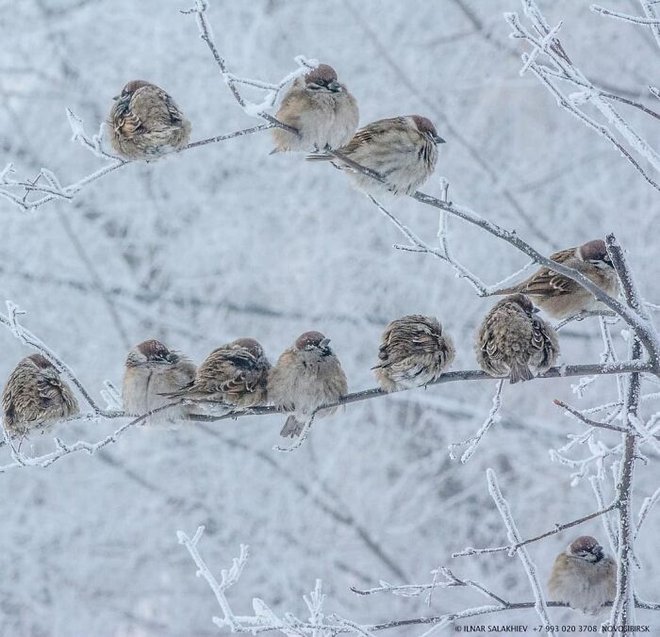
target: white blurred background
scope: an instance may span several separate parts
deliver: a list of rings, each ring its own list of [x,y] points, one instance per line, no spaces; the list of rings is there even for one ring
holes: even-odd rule
[[[451,560],[451,553],[466,547],[506,544],[506,534],[486,489],[485,468],[494,468],[524,537],[597,509],[587,480],[570,487],[570,469],[551,462],[549,452],[583,429],[551,403],[559,397],[581,408],[617,399],[614,378],[602,378],[580,399],[570,391],[579,379],[555,380],[505,388],[502,418],[466,466],[448,459],[447,446],[474,433],[490,408],[494,382],[442,385],[348,406],[343,413],[316,424],[305,446],[290,455],[274,452],[282,417],[248,418],[170,431],[135,429],[96,456],[70,455],[46,469],[15,470],[0,477],[0,634],[9,636],[182,637],[220,634],[210,621],[219,608],[175,534],[207,525],[200,549],[217,574],[246,542],[252,555],[239,584],[228,593],[238,612],[249,613],[255,595],[280,612],[306,613],[302,598],[321,577],[330,610],[364,623],[441,613],[483,603],[473,591],[435,591],[430,608],[420,599],[355,596],[348,587],[431,581],[430,571],[444,564],[513,601],[533,599],[520,562],[503,554]],[[300,155],[269,156],[270,135],[262,133],[188,151],[155,163],[130,165],[85,188],[71,204],[55,202],[26,215],[1,199],[0,291],[29,314],[22,321],[70,365],[97,398],[105,378],[119,386],[127,348],[152,336],[200,361],[216,346],[243,335],[260,339],[272,360],[301,332],[317,328],[331,338],[353,391],[372,386],[380,332],[389,320],[408,313],[436,314],[457,343],[456,369],[474,368],[473,330],[491,305],[440,261],[391,248],[403,240],[370,202],[328,165],[305,163]],[[625,248],[645,299],[660,302],[657,250],[658,195],[610,145],[564,111],[530,74],[520,78],[520,44],[509,39],[503,11],[520,11],[519,0],[333,0],[253,0],[249,2],[212,2],[209,14],[220,51],[235,74],[275,82],[295,67],[293,56],[303,54],[333,65],[360,103],[361,124],[383,117],[419,112],[433,120],[445,140],[435,177],[423,190],[438,195],[442,176],[450,181],[450,198],[511,229],[545,254],[614,232]],[[69,106],[95,133],[125,81],[140,77],[169,91],[193,123],[193,140],[256,124],[239,109],[223,82],[183,0],[5,0],[0,2],[0,163],[14,162],[19,174],[32,175],[45,165],[68,184],[97,169],[100,161],[72,141],[64,109]],[[551,24],[563,19],[561,41],[574,62],[593,82],[653,107],[645,86],[657,81],[658,49],[649,31],[590,13],[590,0],[541,1]],[[526,264],[520,252],[454,219],[450,239],[456,256],[491,284]],[[660,572],[656,552],[660,509],[656,509],[639,538],[636,583],[641,597],[652,598],[660,589]],[[598,362],[602,346],[596,319],[567,326],[561,336],[562,362]],[[607,540],[598,520],[529,547],[545,582],[555,554],[581,532]],[[388,204],[421,238],[433,242],[439,221],[434,210],[404,197]],[[67,440],[97,440],[117,427],[115,423],[60,426],[55,433]],[[1,331],[0,378],[31,351]],[[657,456],[638,472],[636,503],[658,487]],[[657,121],[623,105],[616,107],[657,147]],[[493,622],[538,623],[533,611],[492,617]],[[558,608],[550,615],[558,623],[595,623]],[[639,612],[637,619],[660,631],[658,614]],[[391,635],[421,635],[422,627],[387,631]],[[34,442],[34,452],[50,450],[50,436]],[[637,12],[636,1],[614,3],[621,10]],[[649,416],[658,406],[649,402],[641,415]],[[616,327],[619,352],[627,351]],[[601,437],[613,445],[617,433]]]

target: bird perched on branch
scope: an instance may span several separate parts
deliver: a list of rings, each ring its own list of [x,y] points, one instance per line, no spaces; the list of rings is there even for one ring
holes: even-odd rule
[[[438,134],[434,125],[428,118],[417,115],[410,115],[375,121],[358,130],[349,142],[336,150],[337,156],[327,153],[308,155],[307,160],[332,160],[335,166],[347,171],[358,187],[371,194],[377,195],[387,191],[395,195],[411,194],[428,179],[435,169],[438,156],[437,145],[446,142]],[[353,164],[357,164],[380,175],[385,184],[360,171]]]
[[[559,346],[556,332],[549,324],[535,315],[539,311],[524,294],[514,294],[499,301],[486,316],[478,331],[476,342],[476,353],[479,364],[484,371],[494,377],[509,377],[511,383],[532,379],[534,375],[544,372],[555,363],[559,352]]]
[[[382,389],[388,392],[413,387],[425,385],[437,379],[455,358],[455,350],[452,339],[443,331],[441,324],[435,318],[419,315],[408,315],[390,322],[383,334],[379,354],[380,362],[372,368]]]
[[[617,565],[614,559],[605,555],[602,547],[592,536],[581,536],[572,542],[567,549],[556,557],[548,584],[550,594],[555,600],[568,603],[571,608],[579,610],[586,614],[595,615],[603,611],[603,604],[614,600],[616,593]]]
[[[359,120],[359,112],[356,100],[343,84],[338,81],[336,71],[329,65],[321,64],[302,77],[297,78],[284,97],[275,118],[281,122],[297,130],[298,134],[282,128],[274,128],[272,132],[275,144],[273,153],[285,151],[300,151],[309,152],[339,147],[348,142],[356,131]]]
[[[125,364],[122,397],[125,412],[130,415],[138,416],[173,402],[165,394],[178,391],[194,380],[196,367],[189,359],[177,352],[169,349],[161,342],[151,338],[135,346],[128,354]],[[173,422],[183,414],[183,409],[179,406],[153,414],[144,424],[158,424]]]
[[[191,125],[169,94],[157,86],[142,80],[132,80],[125,85],[120,95],[116,97],[107,122],[110,130],[110,141],[115,151],[124,158],[132,160],[139,159],[150,160],[171,151],[180,149],[188,143],[191,130]]]
[[[9,435],[14,438],[23,436],[34,430],[43,430],[56,421],[74,416],[79,413],[78,403],[70,387],[61,377],[59,372],[49,360],[41,354],[33,354],[21,360],[11,374],[4,388],[3,397],[4,425]]]
[[[551,316],[558,319],[566,318],[587,311],[596,309],[601,305],[593,294],[573,280],[546,267],[542,267],[530,277],[516,285],[495,291],[490,295],[503,295],[517,292],[531,296],[536,304]],[[619,291],[618,278],[603,240],[598,239],[551,254],[550,259],[580,272],[610,296],[616,297]]]
[[[181,397],[192,400],[201,399],[243,408],[266,404],[267,400],[267,389],[268,373],[271,367],[260,344],[252,338],[240,338],[212,351],[197,370],[194,381],[177,392],[169,393],[168,397]]]
[[[347,380],[339,360],[329,346],[330,340],[321,333],[316,331],[302,333],[291,347],[283,352],[269,374],[268,391],[270,402],[279,408],[295,412],[287,418],[280,434],[284,437],[298,437],[316,409],[322,405],[336,402],[341,396],[347,393]],[[336,407],[316,413],[316,417],[323,417],[335,413]]]

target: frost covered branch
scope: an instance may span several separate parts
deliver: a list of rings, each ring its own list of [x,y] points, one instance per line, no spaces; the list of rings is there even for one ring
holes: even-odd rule
[[[112,418],[124,415],[120,412],[105,410],[100,407],[74,373],[56,354],[37,337],[19,323],[18,316],[24,313],[10,300],[6,301],[7,311],[6,315],[0,313],[0,323],[9,329],[15,338],[38,351],[48,359],[60,373],[64,374],[76,387],[90,406],[95,415],[106,418]]]
[[[609,17],[634,24],[647,26],[650,28],[656,42],[660,47],[660,20],[654,11],[652,6],[654,3],[648,0],[639,0],[645,17],[633,15],[611,10],[595,4],[591,5],[590,9],[595,12]]]
[[[561,26],[561,22],[552,29],[536,4],[535,0],[522,0],[524,14],[531,25],[531,29],[524,27],[518,13],[507,13],[504,17],[513,30],[511,37],[526,41],[531,47],[531,51],[522,55],[523,64],[521,75],[529,69],[555,97],[558,104],[616,147],[653,188],[660,190],[660,186],[644,169],[632,153],[637,153],[640,157],[649,162],[656,172],[660,172],[660,156],[633,128],[614,108],[608,100],[611,95],[595,86],[569,59],[556,35]],[[587,103],[594,107],[607,122],[601,123],[586,113],[582,107]],[[576,87],[579,91],[568,94],[563,88],[564,82]],[[615,138],[610,126],[627,142],[630,150]]]
[[[281,128],[297,133],[296,129],[281,122],[265,111],[275,105],[280,91],[289,83],[299,76],[307,72],[312,67],[317,65],[315,60],[308,60],[303,56],[297,56],[295,60],[299,68],[288,74],[278,84],[271,84],[255,80],[240,78],[229,72],[225,59],[219,53],[214,39],[211,27],[206,16],[208,5],[207,0],[195,0],[195,6],[188,10],[182,11],[183,14],[195,14],[201,39],[205,42],[212,54],[224,81],[234,97],[236,101],[247,115],[263,119],[273,126]],[[258,104],[246,100],[238,89],[238,84],[250,85],[267,91],[264,101]]]
[[[0,426],[5,443],[9,449],[13,462],[0,466],[0,474],[12,469],[37,466],[44,468],[49,466],[61,458],[76,452],[84,451],[91,455],[108,445],[116,442],[129,429],[143,422],[153,415],[173,408],[181,403],[173,403],[155,409],[137,417],[133,418],[102,439],[96,442],[91,442],[80,440],[73,443],[66,443],[58,437],[53,438],[57,450],[38,456],[25,456],[5,428],[1,421]],[[82,414],[67,421],[75,421],[83,420],[93,422],[109,418],[125,417],[124,414],[119,413],[108,416],[96,413]]]
[[[514,550],[520,559],[529,581],[535,601],[534,607],[541,621],[542,626],[547,627],[551,626],[551,622],[547,612],[547,604],[544,593],[539,580],[536,567],[522,541],[519,531],[510,511],[508,502],[501,493],[495,472],[489,468],[486,473],[489,493],[493,499],[504,522],[509,540],[516,546]],[[547,635],[554,635],[554,629],[546,628]]]
[[[468,547],[459,552],[451,554],[453,558],[468,556],[506,552],[511,555],[519,549],[525,546],[536,542],[567,529],[579,525],[615,510],[619,503],[615,501],[608,506],[592,513],[564,524],[555,524],[554,528],[539,535],[524,540],[520,539],[513,543],[503,546],[483,548],[478,548]]]

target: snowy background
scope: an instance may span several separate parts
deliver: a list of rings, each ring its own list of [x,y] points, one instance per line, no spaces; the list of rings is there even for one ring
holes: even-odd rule
[[[597,509],[586,480],[571,488],[570,469],[551,462],[548,452],[582,429],[551,404],[556,397],[581,407],[617,399],[613,377],[592,384],[581,401],[570,391],[579,379],[555,380],[505,388],[502,418],[466,466],[448,459],[447,446],[474,433],[490,407],[494,382],[442,385],[348,406],[343,413],[317,423],[306,444],[294,454],[275,452],[282,417],[246,418],[171,431],[135,429],[96,456],[70,455],[46,469],[16,470],[0,476],[0,634],[9,636],[182,637],[220,634],[210,621],[217,604],[175,534],[207,525],[200,549],[216,573],[247,543],[252,555],[239,584],[228,593],[237,611],[250,612],[251,597],[261,597],[278,612],[306,613],[302,597],[322,578],[330,609],[358,621],[371,622],[445,612],[483,603],[473,591],[435,591],[430,608],[420,599],[355,596],[348,587],[431,581],[430,570],[444,564],[514,601],[533,599],[519,561],[504,554],[451,560],[450,553],[471,546],[506,544],[506,533],[486,489],[485,468],[494,467],[524,538]],[[436,314],[457,343],[456,369],[474,369],[473,332],[491,304],[438,260],[392,249],[402,237],[336,170],[293,156],[269,156],[270,136],[264,133],[194,149],[152,164],[132,164],[85,189],[71,204],[54,202],[28,215],[0,199],[3,222],[0,246],[1,299],[11,299],[28,313],[22,322],[62,357],[97,398],[105,378],[120,386],[124,358],[130,345],[153,336],[201,361],[215,346],[241,336],[257,337],[273,361],[303,330],[318,329],[331,338],[353,391],[372,386],[379,337],[387,321],[407,313]],[[254,0],[250,2],[213,2],[209,14],[220,50],[234,73],[275,82],[295,67],[293,56],[301,54],[332,64],[360,103],[361,122],[415,112],[432,118],[445,140],[435,177],[423,190],[439,195],[441,175],[450,181],[450,198],[511,229],[545,254],[613,232],[625,247],[645,298],[660,302],[657,250],[658,194],[603,140],[567,114],[531,76],[520,77],[519,44],[509,39],[503,12],[521,10],[518,0],[333,0]],[[0,142],[2,165],[11,160],[24,175],[49,166],[67,184],[95,170],[100,161],[71,140],[64,108],[71,107],[94,133],[125,81],[148,79],[169,91],[193,123],[193,140],[252,126],[224,86],[183,0],[5,0],[0,2]],[[552,24],[563,19],[562,42],[574,61],[593,81],[653,107],[645,87],[657,80],[658,48],[645,29],[592,14],[587,0],[541,1]],[[526,264],[521,254],[475,229],[451,220],[455,255],[491,284]],[[639,539],[639,594],[652,600],[660,588],[657,543],[660,509],[654,511]],[[602,346],[596,319],[566,327],[561,338],[563,362],[598,362]],[[545,582],[555,554],[578,534],[591,533],[607,543],[601,523],[597,520],[529,547]],[[433,210],[407,198],[388,203],[392,211],[426,240],[433,242],[439,219]],[[27,350],[8,331],[0,332],[0,377],[5,378]],[[63,425],[55,432],[67,440],[98,440],[117,424]],[[638,472],[637,504],[658,486],[657,455]],[[621,110],[657,147],[658,122],[622,105]],[[538,623],[532,610],[472,623]],[[586,623],[579,615],[555,608],[553,621]],[[658,613],[638,611],[638,620],[660,630]],[[389,635],[421,635],[422,627],[387,631]],[[637,13],[636,2],[619,1],[616,8]],[[35,452],[52,448],[46,436],[34,443]],[[618,434],[601,435],[611,445]]]

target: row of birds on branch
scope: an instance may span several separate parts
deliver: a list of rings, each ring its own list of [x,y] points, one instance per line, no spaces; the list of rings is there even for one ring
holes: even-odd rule
[[[320,407],[338,402],[348,391],[346,376],[326,337],[317,330],[303,333],[272,367],[261,345],[252,338],[241,338],[216,349],[197,368],[188,358],[153,339],[142,342],[131,350],[126,359],[123,386],[123,402],[126,415],[140,416],[174,402],[182,403],[149,418],[149,422],[175,420],[205,409],[218,413],[219,409],[239,410],[268,404],[290,413],[281,432],[282,436],[297,437],[309,418],[333,414],[333,407],[316,412]],[[543,267],[517,285],[492,293],[506,295],[491,308],[477,331],[475,348],[478,364],[488,374],[515,383],[533,378],[555,364],[559,353],[558,335],[552,325],[538,316],[538,310],[531,298],[552,317],[561,318],[598,308],[593,295],[567,277]],[[427,385],[437,380],[453,361],[456,353],[453,341],[435,317],[408,315],[390,322],[383,333],[376,364],[373,368],[380,387],[387,392]],[[14,438],[80,413],[75,395],[49,360],[41,354],[34,354],[21,360],[8,379],[3,392],[4,429]],[[602,240],[594,240],[552,255],[553,260],[575,268],[611,295],[618,294],[617,277]]]
[[[359,110],[355,98],[338,79],[335,70],[329,65],[321,64],[295,80],[284,96],[274,119],[284,126],[273,128],[274,153],[293,151],[306,152],[309,160],[331,160],[336,167],[347,171],[359,187],[373,194],[385,191],[395,194],[411,194],[428,179],[435,169],[438,155],[437,145],[444,142],[429,119],[418,115],[399,116],[375,121],[358,130]],[[131,160],[151,160],[169,152],[180,150],[188,144],[192,125],[169,94],[156,85],[138,79],[127,83],[116,98],[107,121],[112,148],[122,157]],[[376,173],[387,183],[382,183],[368,175],[368,170]],[[367,171],[355,170],[355,164]]]

